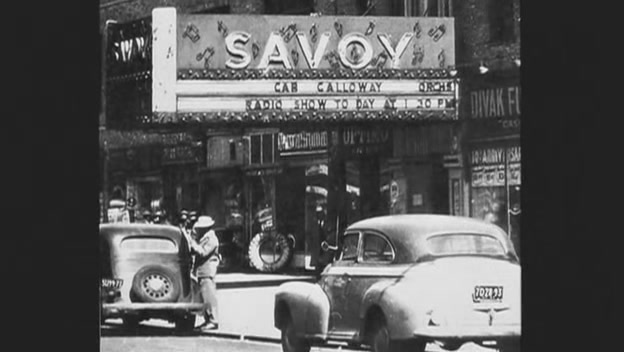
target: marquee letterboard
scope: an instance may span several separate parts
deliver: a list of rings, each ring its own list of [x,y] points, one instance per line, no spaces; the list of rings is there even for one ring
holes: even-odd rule
[[[389,116],[413,118],[436,116],[442,118],[456,118],[457,81],[449,75],[448,68],[455,65],[453,18],[348,17],[322,16],[203,15],[177,14],[174,8],[160,8],[153,11],[153,112],[171,122],[249,119],[254,120],[323,118],[342,119],[362,119]]]

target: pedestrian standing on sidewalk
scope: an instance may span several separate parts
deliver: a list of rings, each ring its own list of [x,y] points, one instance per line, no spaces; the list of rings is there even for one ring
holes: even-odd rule
[[[327,225],[326,219],[327,217],[325,208],[321,205],[316,206],[316,213],[318,230],[317,240],[315,244],[316,259],[315,270],[316,274],[320,275],[323,270],[331,260],[331,254],[324,251],[321,246],[322,242],[327,241],[327,232]]]
[[[216,288],[215,278],[220,260],[219,249],[219,241],[213,228],[215,222],[210,216],[199,216],[193,227],[192,233],[188,240],[195,258],[194,265],[194,271],[199,281],[203,300],[207,304],[207,308],[204,314],[204,324],[200,325],[201,330],[209,330],[218,329],[218,322]]]

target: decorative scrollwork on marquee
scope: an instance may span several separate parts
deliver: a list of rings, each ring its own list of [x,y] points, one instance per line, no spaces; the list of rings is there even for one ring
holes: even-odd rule
[[[332,69],[320,70],[242,70],[212,69],[206,69],[202,70],[178,70],[178,80],[187,80],[206,79],[210,80],[255,79],[353,79],[406,79],[429,78],[452,78],[449,69],[429,69],[425,70],[395,69],[361,70],[340,69],[336,70]]]
[[[365,121],[403,121],[450,120],[456,120],[457,116],[455,111],[374,111],[366,112],[358,111],[322,112],[287,112],[266,111],[262,112],[226,112],[170,113],[156,112],[149,116],[143,116],[137,117],[137,123],[144,125],[158,125],[201,124],[246,123],[250,122],[263,123],[308,122],[334,122],[339,123]]]

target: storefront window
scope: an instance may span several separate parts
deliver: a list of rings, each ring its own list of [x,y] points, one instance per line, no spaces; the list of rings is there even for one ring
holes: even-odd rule
[[[510,237],[518,254],[519,254],[521,204],[520,200],[521,184],[521,155],[519,146],[506,147],[479,148],[472,150],[470,159],[471,165],[471,216],[496,224],[505,230]]]
[[[495,224],[506,230],[507,230],[507,219],[505,215],[507,210],[506,203],[506,197],[505,186],[501,187],[473,187],[472,198],[472,216]]]
[[[137,204],[135,213],[137,221],[145,221],[142,214],[146,212],[153,213],[160,210],[163,210],[163,206],[162,202],[163,198],[163,192],[162,181],[158,178],[143,178],[141,179],[137,179],[133,182],[129,182],[128,187],[129,190],[128,195],[134,195]]]

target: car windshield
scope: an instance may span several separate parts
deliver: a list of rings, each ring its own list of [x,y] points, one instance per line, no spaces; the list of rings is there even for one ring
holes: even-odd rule
[[[466,234],[446,234],[433,236],[427,239],[427,245],[431,254],[436,256],[457,255],[474,255],[497,256],[495,257],[505,256],[506,252],[501,242],[493,236],[482,234],[474,234],[468,233]]]

